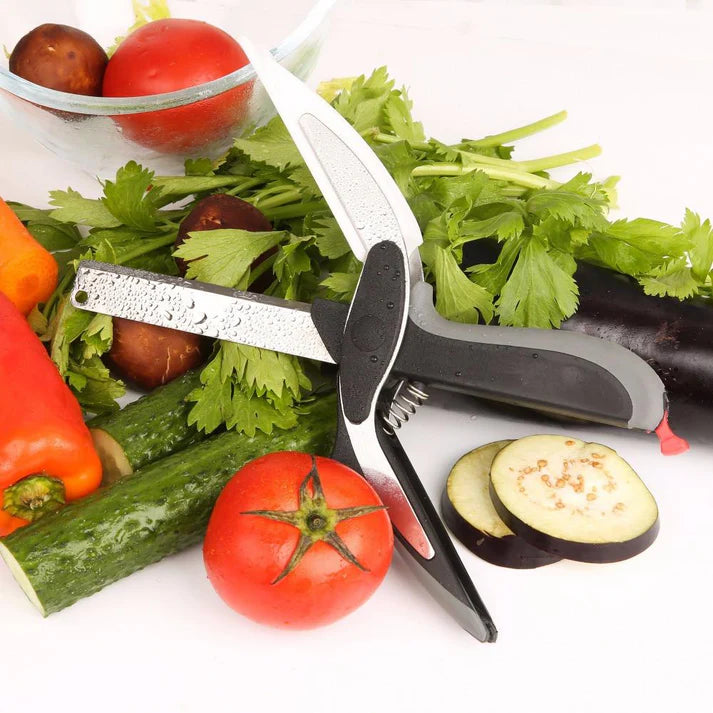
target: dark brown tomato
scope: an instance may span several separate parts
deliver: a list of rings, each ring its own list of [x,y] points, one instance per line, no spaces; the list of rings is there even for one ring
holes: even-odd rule
[[[211,342],[202,336],[116,317],[113,320],[114,332],[112,347],[107,355],[108,361],[121,377],[144,389],[151,390],[176,378],[202,363],[208,355]]]
[[[215,194],[199,200],[192,210],[184,219],[180,225],[175,247],[179,247],[189,236],[190,232],[220,229],[239,229],[255,232],[264,232],[272,230],[272,225],[260,210],[249,203],[236,197],[226,194]],[[269,271],[256,280],[251,286],[250,290],[260,292],[266,289],[272,280]],[[253,269],[277,251],[275,247],[261,255],[251,265]],[[185,276],[188,262],[176,257],[177,265],[181,275]]]
[[[76,28],[65,25],[48,23],[38,26],[20,39],[9,58],[9,68],[11,72],[31,82],[55,90],[80,95],[101,96],[103,78],[108,59],[104,49],[88,34]]]

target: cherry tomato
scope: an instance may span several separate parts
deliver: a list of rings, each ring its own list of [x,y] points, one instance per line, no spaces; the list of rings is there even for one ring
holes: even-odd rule
[[[393,531],[387,514],[374,490],[359,474],[335,460],[294,452],[279,452],[256,459],[237,472],[220,495],[211,516],[204,544],[204,560],[210,581],[223,600],[236,611],[258,622],[284,628],[305,629],[330,623],[346,615],[365,602],[383,580],[391,561],[393,550]]]
[[[121,43],[107,65],[103,82],[103,95],[109,97],[128,97],[160,94],[199,85],[226,75],[249,63],[248,59],[240,46],[230,35],[207,23],[194,20],[169,18],[152,22],[136,30]],[[252,88],[250,83],[193,104],[152,112],[114,117],[126,136],[137,143],[161,152],[189,152],[229,135],[231,130],[245,115]]]

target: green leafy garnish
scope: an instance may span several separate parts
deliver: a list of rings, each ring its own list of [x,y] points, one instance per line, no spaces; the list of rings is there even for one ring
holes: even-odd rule
[[[195,404],[189,414],[189,423],[202,430],[210,432],[221,426],[236,428],[250,436],[258,430],[270,433],[274,427],[289,428],[295,425],[297,417],[294,403],[303,388],[309,388],[310,382],[304,374],[297,357],[222,341],[217,353],[204,368],[201,375],[201,388],[192,392],[187,398]]]
[[[117,172],[115,181],[106,181],[104,185],[104,196],[102,200],[105,206],[118,222],[128,227],[143,231],[155,231],[158,219],[158,207],[161,190],[151,185],[153,173],[132,161],[127,164]]]
[[[253,161],[258,162],[263,162],[278,169],[284,169],[290,166],[295,167],[303,164],[303,160],[282,120],[278,116],[263,127],[259,128],[249,137],[236,139],[234,146]]]
[[[437,244],[431,243],[425,246],[422,252],[426,266],[429,267],[434,279],[439,286],[436,295],[436,308],[440,314],[452,321],[469,323],[490,322],[493,315],[493,296],[484,288],[469,280],[459,266],[452,252]]]
[[[261,232],[250,232],[245,230],[227,229],[189,233],[191,238],[177,249],[174,255],[189,262],[186,277],[231,288],[246,289],[250,281],[250,265],[261,255],[278,245],[285,237],[286,233],[281,231]]]
[[[78,192],[68,187],[67,191],[55,190],[50,192],[50,204],[57,207],[50,213],[50,217],[59,222],[102,228],[118,227],[122,222],[112,214],[103,201],[96,199],[83,198]]]
[[[498,311],[501,323],[516,326],[528,326],[559,327],[564,315],[574,314],[577,306],[577,286],[572,276],[576,267],[574,259],[566,253],[550,251],[537,236],[532,236],[524,243],[508,279],[501,291],[498,303]]]

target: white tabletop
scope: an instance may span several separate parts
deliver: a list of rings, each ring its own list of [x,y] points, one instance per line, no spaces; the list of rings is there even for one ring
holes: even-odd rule
[[[662,524],[660,538],[646,553],[623,563],[598,566],[563,562],[535,571],[512,571],[491,566],[457,546],[501,633],[497,644],[484,646],[467,637],[429,598],[397,556],[382,587],[366,605],[336,625],[310,632],[287,633],[257,626],[226,608],[206,581],[199,547],[152,566],[45,620],[32,607],[1,565],[0,711],[204,712],[209,710],[318,712],[333,711],[519,710],[556,712],[706,710],[712,661],[713,554],[709,539],[713,508],[712,448],[698,445],[687,455],[668,459],[660,456],[654,438],[609,428],[556,426],[482,410],[472,399],[436,396],[403,431],[403,441],[432,497],[438,499],[450,465],[464,452],[489,441],[546,431],[568,433],[610,444],[638,470],[658,500]],[[548,5],[407,0],[364,0],[340,6],[315,77],[353,75],[386,63],[398,81],[410,86],[418,115],[430,133],[446,140],[503,130],[567,107],[571,119],[564,125],[522,144],[521,157],[600,142],[606,153],[590,165],[597,175],[622,174],[620,201],[623,213],[679,221],[685,206],[713,216],[710,72],[712,64],[710,3],[660,0],[652,12],[635,0],[619,10],[603,2]],[[68,186],[96,194],[97,183],[52,156],[0,116],[1,196],[45,205],[48,190]]]

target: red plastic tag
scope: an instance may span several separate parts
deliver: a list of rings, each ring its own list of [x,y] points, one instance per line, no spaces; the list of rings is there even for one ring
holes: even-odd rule
[[[668,420],[668,411],[665,411],[662,421],[654,431],[659,439],[661,451],[663,455],[676,455],[681,454],[689,450],[689,443],[684,439],[676,435],[670,427]]]

